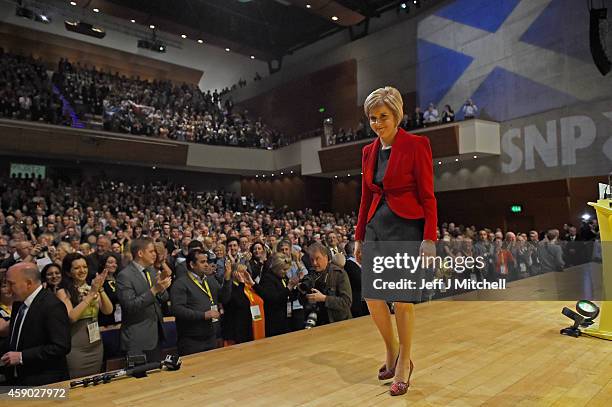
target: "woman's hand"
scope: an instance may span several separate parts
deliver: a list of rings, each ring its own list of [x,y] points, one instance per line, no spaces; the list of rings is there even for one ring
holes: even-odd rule
[[[425,264],[428,269],[433,263],[436,256],[436,248],[435,243],[431,240],[423,240],[420,246],[419,253],[422,258],[425,258]]]

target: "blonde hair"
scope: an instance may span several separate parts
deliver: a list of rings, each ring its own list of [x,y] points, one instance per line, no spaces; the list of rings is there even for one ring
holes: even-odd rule
[[[375,90],[367,97],[364,103],[364,111],[366,116],[369,116],[370,111],[377,106],[384,105],[390,109],[395,117],[396,121],[396,125],[399,125],[403,117],[403,101],[400,93],[395,87],[387,86]]]

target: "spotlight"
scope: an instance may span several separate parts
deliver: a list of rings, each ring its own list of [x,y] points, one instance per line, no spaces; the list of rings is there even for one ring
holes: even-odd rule
[[[227,52],[230,52],[231,51],[230,48],[225,48],[226,53]]]
[[[255,56],[253,55],[250,56],[251,59],[255,59]]]
[[[310,4],[306,4],[306,8],[309,9],[311,8],[311,5]]]
[[[93,8],[93,12],[98,13],[101,11],[97,8]]]
[[[184,40],[185,38],[186,40],[187,36],[186,34],[182,34],[181,36]]]
[[[155,29],[155,25],[152,24],[148,27],[151,29]]]
[[[402,9],[406,9],[407,8],[407,4],[404,2],[400,4],[400,6]]]
[[[166,45],[155,39],[151,39],[153,40],[138,40],[137,44],[138,48],[146,49],[152,51],[160,53],[165,53],[166,51]]]
[[[459,160],[459,158],[455,158],[455,162],[458,162]]]
[[[75,6],[78,4],[74,1],[72,1],[71,0],[70,5]]]
[[[593,324],[593,320],[599,315],[600,310],[598,306],[589,300],[581,300],[576,303],[576,312],[565,306],[562,310],[562,314],[574,321],[574,324],[570,327],[564,328],[560,330],[561,334],[578,338],[581,335],[580,326],[587,327]]]
[[[31,20],[42,23],[49,24],[51,21],[49,17],[30,8],[24,7],[17,7],[15,11],[15,15],[19,17],[25,18]]]
[[[67,31],[78,33],[84,35],[93,37],[101,39],[105,37],[106,34],[103,28],[96,27],[91,24],[83,22],[77,21],[70,21],[66,20],[64,24]]]
[[[136,23],[136,20],[134,19],[129,20],[132,22],[130,23]]]
[[[599,315],[600,309],[597,305],[590,301],[586,300],[581,300],[576,303],[576,309],[581,315],[585,317],[585,322],[584,320],[583,326],[588,326],[592,325],[594,319]]]
[[[330,18],[334,21],[338,21],[340,19],[336,16],[333,16]]]
[[[585,215],[584,213],[581,217],[583,221],[588,221],[591,217],[590,215],[585,213]]]
[[[201,44],[204,42],[202,39],[198,39],[197,42]]]

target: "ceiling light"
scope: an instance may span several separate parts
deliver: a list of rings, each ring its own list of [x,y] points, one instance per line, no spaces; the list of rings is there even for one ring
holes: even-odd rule
[[[260,177],[258,176],[260,175],[255,175],[256,178]]]
[[[306,4],[306,8],[309,9],[311,8],[311,5],[310,4]]]
[[[72,1],[71,0],[70,5],[75,6],[78,4],[74,1]]]
[[[253,55],[250,56],[251,59],[255,59],[255,56]]]
[[[275,174],[273,173],[271,175],[273,178]]]
[[[352,175],[348,174],[347,173],[347,177],[350,177]]]
[[[283,171],[282,173],[281,171],[280,175],[284,175]]]
[[[198,39],[197,42],[201,44],[203,43],[203,40],[202,39]]]
[[[456,157],[455,162],[458,162],[459,160],[459,158],[457,158]]]
[[[226,53],[227,52],[230,52],[231,51],[230,48],[225,48]]]
[[[136,23],[136,20],[134,19],[129,20],[132,22],[130,23]]]
[[[186,40],[187,36],[186,34],[182,34],[181,36],[184,40],[185,38]]]
[[[402,9],[406,9],[407,8],[407,4],[404,2],[403,3],[402,2],[400,6]]]
[[[155,25],[152,24],[148,27],[150,27],[150,29],[155,29]]]
[[[293,174],[294,173],[293,170],[289,173]]]
[[[100,11],[98,8],[93,8],[93,10],[96,14],[97,13]]]
[[[440,161],[438,161],[438,164],[441,165],[443,163]]]
[[[474,160],[475,159],[479,157],[476,155],[473,156]]]
[[[337,179],[339,177],[336,175],[333,177]]]
[[[337,16],[333,16],[330,18],[334,21],[338,21],[339,18]]]

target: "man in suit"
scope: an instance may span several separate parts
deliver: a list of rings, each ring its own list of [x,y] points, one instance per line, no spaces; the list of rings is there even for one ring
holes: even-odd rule
[[[542,272],[559,271],[563,271],[565,264],[563,258],[562,248],[558,245],[559,229],[550,229],[546,235],[546,239],[539,243],[537,252],[540,260]]]
[[[226,302],[230,299],[232,286],[231,279],[232,268],[230,263],[226,262],[223,283],[221,287],[214,275],[216,268],[215,264],[209,263],[207,253],[197,248],[191,250],[188,254],[185,262],[187,269],[187,273],[176,279],[170,291],[172,308],[172,312],[176,317],[177,341],[178,352],[181,356],[204,351],[216,348],[217,342],[216,328],[220,317],[219,304]]]
[[[68,372],[66,356],[70,351],[71,345],[70,323],[65,305],[50,291],[42,288],[39,271],[35,263],[21,262],[9,268],[6,278],[8,286],[14,299],[10,324],[9,336],[0,348],[1,357],[0,361],[5,371],[5,375],[10,385],[39,386],[68,379]]]
[[[131,244],[131,253],[134,260],[117,275],[117,292],[122,311],[121,340],[121,349],[128,354],[145,354],[148,362],[161,361],[161,354],[160,343],[163,338],[163,317],[161,303],[167,302],[169,297],[166,289],[171,285],[171,276],[157,272],[152,268],[157,256],[153,240],[149,238],[139,238],[133,240]]]
[[[354,256],[354,241],[350,241],[345,245],[345,250],[347,257],[344,267],[350,282],[352,294],[351,313],[354,318],[369,314],[368,313],[367,306],[362,297],[361,280],[361,267]]]

